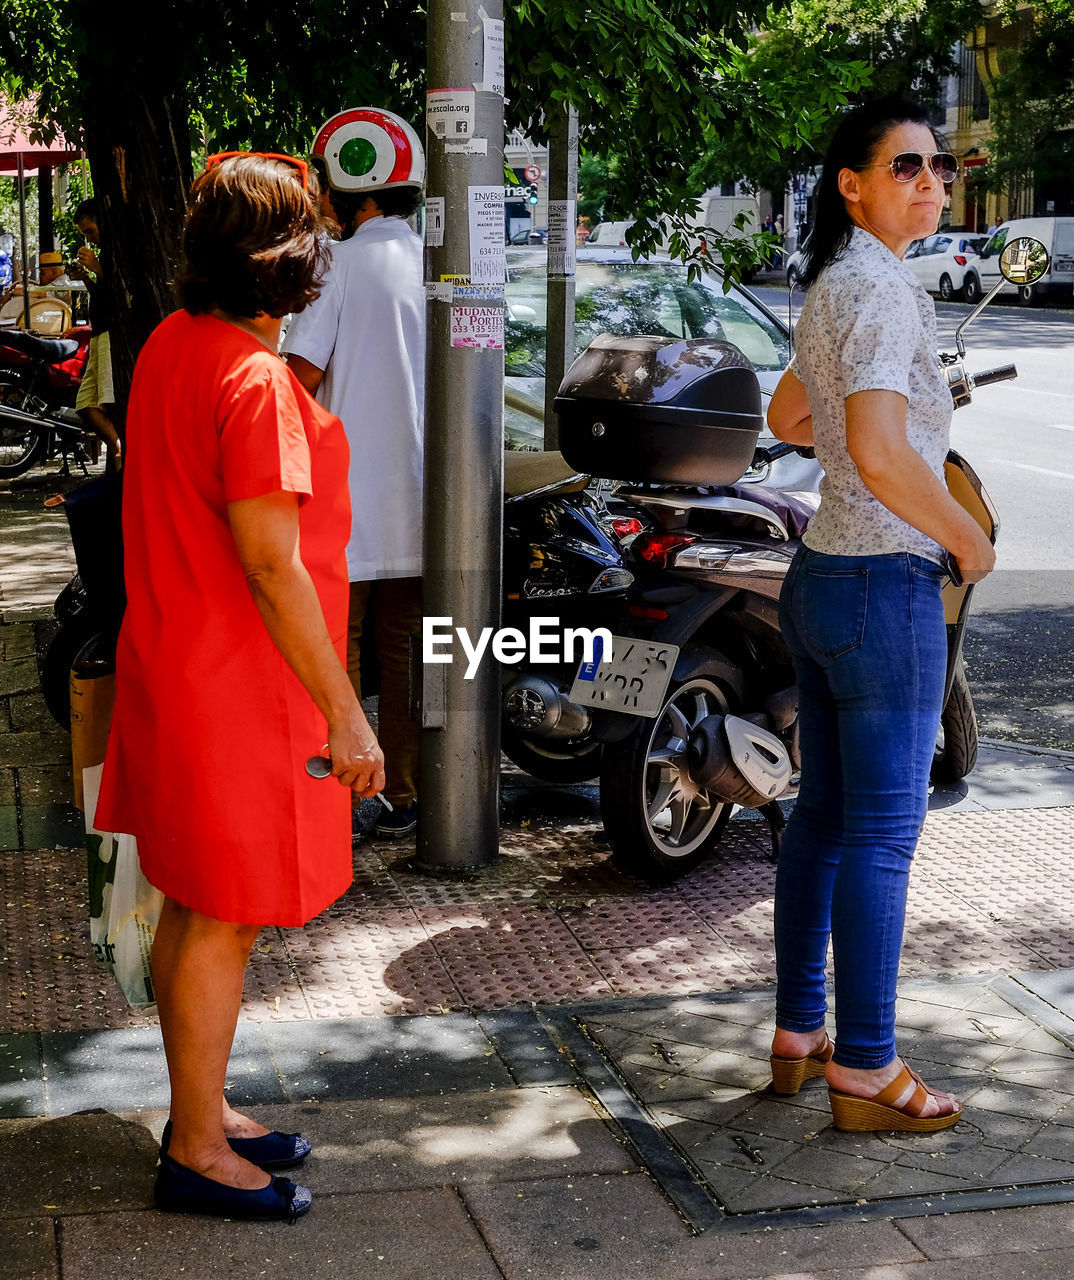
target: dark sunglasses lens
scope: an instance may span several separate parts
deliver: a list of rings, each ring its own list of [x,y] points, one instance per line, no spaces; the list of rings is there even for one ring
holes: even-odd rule
[[[893,175],[897,181],[906,182],[913,180],[920,172],[924,163],[924,157],[919,153],[901,153],[895,157],[891,163],[891,167]]]
[[[958,165],[957,158],[951,153],[938,153],[932,157],[931,167],[938,180],[946,184],[954,182],[958,175]]]

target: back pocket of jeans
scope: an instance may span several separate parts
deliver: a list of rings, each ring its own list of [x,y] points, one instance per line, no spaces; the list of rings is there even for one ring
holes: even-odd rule
[[[858,648],[864,639],[868,597],[868,571],[864,568],[826,569],[810,566],[803,575],[801,597],[803,606],[801,620],[803,639],[816,660],[832,661]]]

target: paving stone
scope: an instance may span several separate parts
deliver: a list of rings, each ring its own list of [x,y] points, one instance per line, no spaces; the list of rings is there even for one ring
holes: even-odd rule
[[[0,806],[0,851],[16,851],[20,849],[21,843],[19,832],[18,813],[15,804]]]
[[[530,1010],[508,1009],[477,1014],[478,1025],[490,1040],[516,1083],[521,1086],[572,1085],[578,1082],[578,1075],[571,1066],[567,1055],[560,1053],[536,1015]]]
[[[304,1167],[301,1179],[316,1193],[347,1194],[396,1188],[457,1186],[519,1178],[541,1178],[636,1170],[637,1161],[577,1089],[549,1087],[458,1093],[412,1098],[383,1098],[250,1109],[267,1126],[306,1133],[315,1147],[315,1157]]]
[[[41,1116],[45,1110],[44,1089],[39,1039],[34,1033],[0,1033],[0,1118]]]
[[[20,800],[23,805],[37,805],[51,803],[71,804],[72,795],[70,766],[54,765],[45,767],[17,769],[17,775]]]
[[[227,1221],[205,1217],[151,1213],[122,1213],[66,1220],[62,1245],[64,1276],[72,1280],[105,1275],[111,1280],[146,1280],[147,1274],[170,1277],[189,1276],[201,1280],[226,1275],[231,1280],[255,1280],[270,1274],[275,1280],[304,1280],[378,1274],[397,1280],[429,1280],[431,1258],[437,1275],[479,1280],[503,1280],[457,1196],[449,1190],[436,1189],[316,1199],[310,1214],[291,1229],[279,1223]]]
[[[21,810],[23,847],[27,849],[78,849],[85,845],[85,824],[83,814],[70,803],[48,803],[39,805],[24,804]]]
[[[0,694],[7,695],[34,691],[39,687],[40,679],[35,656],[22,656],[0,661]]]
[[[104,1032],[55,1032],[42,1037],[48,1108],[51,1115],[64,1115],[93,1108],[108,1110],[153,1110],[167,1107],[169,1099],[166,1064],[159,1029],[150,1027]]]
[[[1074,1270],[1074,1249],[1068,1250],[1049,1250],[1023,1256],[1012,1254],[990,1256],[985,1258],[957,1259],[886,1266],[831,1270],[816,1270],[809,1274],[817,1280],[1018,1280],[1021,1276],[1034,1280],[1065,1280]],[[802,1272],[773,1275],[767,1280],[807,1280]]]
[[[498,1088],[512,1088],[514,1082],[475,1020],[469,1014],[448,1014],[441,1017],[322,1020],[287,1024],[265,1023],[262,1032],[291,1101],[425,1095]]]
[[[13,1280],[59,1280],[58,1258],[54,1222],[48,1217],[0,1219],[0,1265],[3,1269],[3,1274]]]
[[[712,1280],[716,1277],[758,1277],[789,1270],[809,1273],[822,1267],[857,1266],[866,1258],[873,1265],[919,1261],[922,1256],[890,1222],[835,1224],[825,1227],[729,1234],[714,1230],[692,1238],[685,1225],[649,1179],[636,1175],[549,1180],[463,1188],[463,1196],[506,1280],[539,1277],[544,1280]]]
[[[41,693],[36,691],[14,695],[9,699],[12,730],[17,732],[28,731],[37,731],[67,741],[68,766],[70,764],[70,737],[54,720]]]
[[[1061,1012],[1074,1020],[1074,969],[1061,969],[1048,972],[1033,972],[1019,973],[1012,975],[1019,983]]]
[[[937,1259],[951,1257],[990,1257],[1020,1253],[1031,1254],[1038,1250],[1061,1248],[1074,1250],[1074,1214],[1069,1203],[1044,1206],[1013,1207],[996,1210],[910,1218],[900,1221],[900,1229],[928,1258]]]
[[[818,1187],[833,1190],[848,1198],[853,1198],[860,1193],[863,1186],[889,1166],[883,1160],[871,1159],[863,1155],[847,1153],[820,1147],[801,1149],[780,1163],[774,1170],[779,1177],[799,1182],[808,1187]]]
[[[70,753],[70,740],[58,731],[52,732],[30,731],[0,734],[0,766],[52,765],[64,763]]]
[[[6,1217],[33,1217],[106,1212],[127,1208],[142,1208],[151,1204],[153,1173],[157,1157],[157,1145],[143,1126],[102,1112],[41,1120],[0,1120],[0,1166],[20,1171],[18,1178],[9,1179],[5,1188],[3,1212]]]
[[[0,772],[0,807],[14,806],[16,802],[15,773],[14,769],[4,767]]]
[[[6,663],[18,658],[35,656],[36,652],[36,638],[33,623],[0,624],[0,655]]]

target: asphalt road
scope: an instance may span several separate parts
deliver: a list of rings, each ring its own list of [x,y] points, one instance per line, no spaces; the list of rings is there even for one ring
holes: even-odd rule
[[[1001,516],[996,571],[977,588],[965,648],[982,735],[1074,751],[1074,296],[1068,305],[1026,309],[1005,302],[993,303],[964,334],[969,370],[981,370],[1012,362],[1018,367],[1018,379],[978,389],[970,406],[955,413],[951,441],[976,469]],[[940,337],[945,350],[954,350],[953,332],[971,310],[965,303],[936,304]],[[775,287],[755,290],[778,315],[787,315],[787,291]]]

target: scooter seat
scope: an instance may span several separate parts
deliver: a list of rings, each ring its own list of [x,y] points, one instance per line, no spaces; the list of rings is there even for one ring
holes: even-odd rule
[[[504,492],[507,500],[517,500],[543,493],[574,491],[583,489],[588,482],[589,477],[569,466],[559,451],[542,451],[509,450],[504,453]]]
[[[756,484],[736,484],[731,486],[715,487],[707,490],[714,494],[723,494],[755,502],[769,510],[781,520],[791,538],[799,539],[803,536],[810,521],[817,511],[820,500],[819,493],[804,491],[791,492]]]
[[[10,329],[3,332],[0,343],[49,364],[55,364],[71,358],[80,350],[80,343],[70,339],[56,339],[44,338],[16,329]]]

